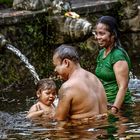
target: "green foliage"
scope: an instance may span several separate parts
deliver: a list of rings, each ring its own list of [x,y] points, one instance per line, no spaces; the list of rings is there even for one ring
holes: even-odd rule
[[[0,0],[0,4],[6,4],[11,5],[13,2],[13,0]]]
[[[89,50],[89,49],[86,44],[87,43],[84,42],[80,43],[80,46],[81,50]]]
[[[126,1],[124,0],[118,0],[118,6],[116,7],[119,7],[117,11],[119,11],[117,13],[119,17],[120,20],[124,15],[123,9],[124,9],[123,5],[125,5]]]

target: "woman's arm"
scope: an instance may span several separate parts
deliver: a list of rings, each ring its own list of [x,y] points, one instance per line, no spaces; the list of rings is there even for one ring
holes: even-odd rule
[[[127,62],[122,60],[123,61],[119,61],[115,63],[113,67],[115,74],[118,86],[119,89],[117,94],[116,97],[115,101],[113,105],[114,106],[116,107],[112,107],[112,113],[116,113],[118,107],[118,109],[120,109],[123,103],[126,92],[128,87],[129,75],[129,70]]]

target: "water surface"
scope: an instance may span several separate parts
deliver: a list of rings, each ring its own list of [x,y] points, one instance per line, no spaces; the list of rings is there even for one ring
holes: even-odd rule
[[[135,105],[131,107],[125,107],[118,116],[109,115],[108,120],[99,122],[96,122],[81,124],[74,126],[70,125],[68,126],[64,129],[63,130],[56,127],[57,122],[53,121],[47,122],[49,121],[42,120],[44,121],[39,121],[33,122],[25,118],[27,112],[31,106],[36,100],[33,95],[34,90],[29,89],[24,90],[26,91],[12,91],[9,93],[4,93],[3,94],[0,98],[1,102],[0,103],[0,139],[7,140],[83,140],[104,139],[105,140],[112,139],[110,140],[117,139],[123,140],[128,139],[132,140],[133,139],[137,140],[140,139],[140,96],[134,96],[135,101]],[[133,94],[140,95],[138,91],[133,92]],[[5,96],[10,94],[13,96]],[[14,97],[15,94],[18,97]],[[22,95],[20,94],[24,94],[24,96]]]

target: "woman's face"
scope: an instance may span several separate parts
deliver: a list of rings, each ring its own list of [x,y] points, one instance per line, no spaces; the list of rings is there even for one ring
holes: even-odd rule
[[[102,23],[98,23],[96,26],[96,30],[95,31],[96,35],[95,36],[100,47],[103,48],[107,48],[112,47],[113,43],[114,45],[115,40],[114,39],[114,35],[111,34],[108,30],[108,29],[107,25],[106,25]]]

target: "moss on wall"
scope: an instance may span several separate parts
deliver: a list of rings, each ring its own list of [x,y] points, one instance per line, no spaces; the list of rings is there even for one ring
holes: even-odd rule
[[[0,0],[0,10],[3,9],[7,8],[12,7],[13,1],[14,0]]]
[[[34,66],[40,78],[48,77],[53,74],[52,55],[54,48],[55,48],[59,45],[63,38],[57,38],[55,37],[61,35],[56,30],[57,23],[53,22],[52,23],[51,16],[44,14],[39,14],[38,16],[34,16],[31,18],[19,24],[1,26],[0,31],[6,38],[9,42],[11,44],[17,48],[28,58],[30,63]],[[27,68],[26,68],[24,63],[14,54],[10,51],[6,49],[4,50],[0,50],[0,87],[1,89],[11,84],[25,85],[29,85],[29,83],[34,84],[34,80],[33,77]],[[82,40],[78,42],[77,41],[72,43],[70,42],[65,42],[76,46],[79,51],[81,58],[81,63],[82,67],[94,73],[95,65],[96,65],[96,61],[95,61],[99,50],[96,44],[96,43],[92,37],[90,37],[86,40]],[[101,13],[98,13],[82,15],[80,16],[84,18],[86,16],[87,20],[93,24],[93,28],[95,25],[96,21],[100,16],[105,15],[111,15],[118,19],[119,21],[123,14],[121,10],[119,9],[123,7],[120,6],[121,3],[122,5],[121,1],[120,2],[115,8],[110,11],[105,11]]]
[[[34,18],[29,22],[25,22],[21,24],[16,25],[4,26],[0,29],[0,33],[1,33],[5,36],[9,43],[21,51],[29,60],[29,61],[35,68],[40,77],[47,77],[50,73],[51,70],[52,72],[52,66],[50,58],[51,57],[52,47],[50,41],[51,40],[46,39],[47,37],[47,33],[46,29],[47,27],[47,23],[44,17],[44,15],[42,15],[42,16]],[[17,84],[24,83],[28,83],[29,79],[33,84],[33,78],[31,74],[27,68],[26,69],[25,65],[17,56],[7,49],[3,50],[5,51],[0,51],[0,70],[1,68],[0,75],[0,86],[3,87],[6,85],[13,83],[19,83]]]

